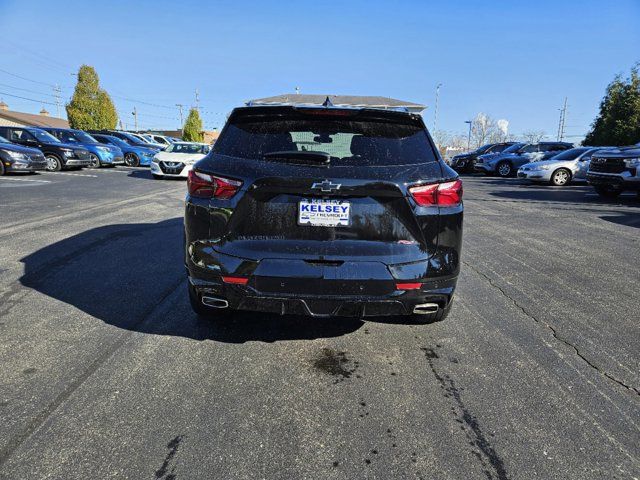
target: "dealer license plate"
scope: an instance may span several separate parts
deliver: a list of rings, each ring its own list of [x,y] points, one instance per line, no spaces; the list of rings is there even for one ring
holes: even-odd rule
[[[348,226],[350,218],[350,202],[342,200],[305,199],[299,202],[298,207],[298,224],[303,225],[332,227],[341,226]]]

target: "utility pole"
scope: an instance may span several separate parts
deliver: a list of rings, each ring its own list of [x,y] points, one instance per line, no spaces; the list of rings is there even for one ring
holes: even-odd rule
[[[137,110],[135,106],[134,106],[132,114],[134,118],[134,126],[136,133],[138,130]]]
[[[438,111],[439,103],[439,94],[440,88],[442,85],[442,83],[439,83],[436,88],[435,104],[434,115],[434,122],[433,133],[435,134],[437,130]]]
[[[567,97],[565,97],[563,106],[560,110],[560,115],[558,129],[557,139],[558,141],[562,141],[564,137],[566,117],[567,107]]]
[[[178,108],[179,109],[180,121],[180,128],[182,129],[184,123],[183,118],[183,109],[185,105],[181,104],[175,104]]]
[[[53,88],[55,100],[57,111],[57,117],[61,119],[61,114],[60,110],[61,106],[61,88],[60,86],[56,84]]]
[[[195,107],[199,112],[199,92],[197,88],[195,90]]]
[[[470,141],[471,137],[472,123],[474,123],[470,120],[464,122],[469,125],[468,136],[468,140],[467,151],[471,150],[470,149]]]

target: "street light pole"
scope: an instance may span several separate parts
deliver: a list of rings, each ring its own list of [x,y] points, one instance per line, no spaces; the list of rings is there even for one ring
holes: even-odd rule
[[[433,133],[435,134],[437,130],[438,111],[439,103],[439,94],[440,88],[442,85],[442,83],[439,83],[436,88],[435,106],[434,113],[434,122]]]
[[[472,125],[472,121],[468,121],[470,120],[464,122],[469,125],[468,136],[468,142],[467,149],[469,152],[470,148],[470,142]]]

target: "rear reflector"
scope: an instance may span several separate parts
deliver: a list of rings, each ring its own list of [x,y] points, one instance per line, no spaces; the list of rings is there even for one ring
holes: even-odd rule
[[[245,285],[247,284],[249,279],[244,277],[225,276],[221,276],[224,283],[241,285]]]
[[[463,192],[462,183],[459,179],[451,182],[422,185],[409,188],[409,192],[419,206],[456,206],[461,204]]]
[[[396,289],[399,290],[411,290],[420,289],[422,285],[421,283],[396,283]]]

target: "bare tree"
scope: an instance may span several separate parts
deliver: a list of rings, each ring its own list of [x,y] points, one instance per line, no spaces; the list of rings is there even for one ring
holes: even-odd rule
[[[487,143],[496,143],[506,141],[508,136],[507,131],[508,122],[505,120],[496,121],[489,116],[483,113],[478,113],[472,122],[471,127],[471,133],[472,145],[476,147],[476,148]]]
[[[546,136],[546,132],[542,130],[530,130],[523,132],[521,136],[524,141],[530,143],[536,143],[541,141]]]

